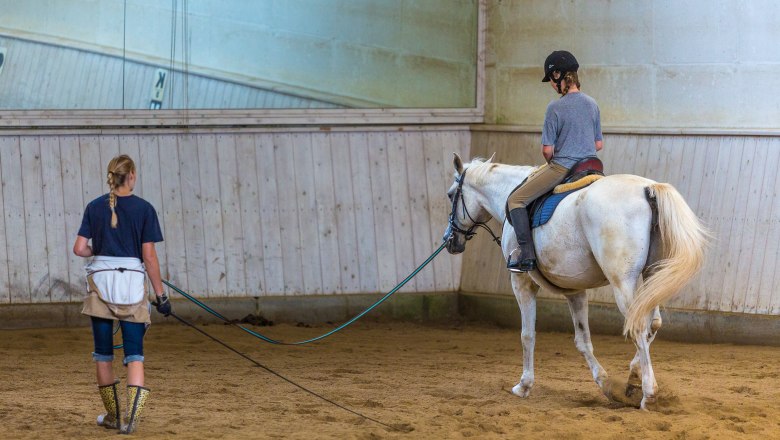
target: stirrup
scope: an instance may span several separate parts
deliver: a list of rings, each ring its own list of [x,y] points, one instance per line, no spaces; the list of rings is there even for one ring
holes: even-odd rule
[[[509,257],[507,260],[507,268],[510,272],[517,273],[524,273],[536,270],[536,260],[531,258],[521,259],[522,255],[520,255],[515,259],[513,261],[512,256],[520,249],[517,248],[511,252]]]

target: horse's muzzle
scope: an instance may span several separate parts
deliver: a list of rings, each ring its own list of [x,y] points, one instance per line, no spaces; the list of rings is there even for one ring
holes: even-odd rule
[[[461,253],[465,251],[465,239],[462,243],[458,238],[456,233],[452,230],[451,226],[448,226],[443,236],[443,240],[445,244],[445,247],[450,254],[457,254]]]

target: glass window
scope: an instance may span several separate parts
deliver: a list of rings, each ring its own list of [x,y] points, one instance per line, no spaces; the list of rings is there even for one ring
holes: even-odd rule
[[[479,0],[0,0],[0,110],[97,110],[272,109],[476,108]]]

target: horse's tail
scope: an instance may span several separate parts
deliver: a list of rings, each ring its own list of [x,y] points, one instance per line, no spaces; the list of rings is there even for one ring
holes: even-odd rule
[[[657,306],[669,299],[682,289],[701,268],[704,258],[704,250],[711,236],[709,232],[673,186],[665,183],[654,183],[646,188],[646,194],[651,206],[657,203],[657,229],[653,226],[650,234],[658,234],[654,239],[661,239],[661,258],[652,264],[649,276],[637,290],[633,301],[629,306],[624,327],[624,334],[638,337],[645,327],[649,313]]]

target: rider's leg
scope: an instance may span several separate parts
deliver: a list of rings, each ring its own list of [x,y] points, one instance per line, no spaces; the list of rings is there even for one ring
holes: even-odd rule
[[[509,219],[515,230],[521,255],[517,259],[512,259],[513,252],[508,260],[507,267],[512,272],[526,272],[535,269],[536,261],[527,209],[528,205],[536,198],[548,192],[564,179],[569,170],[564,167],[551,162],[542,166],[537,170],[520,186],[511,193],[507,200],[509,211]]]

